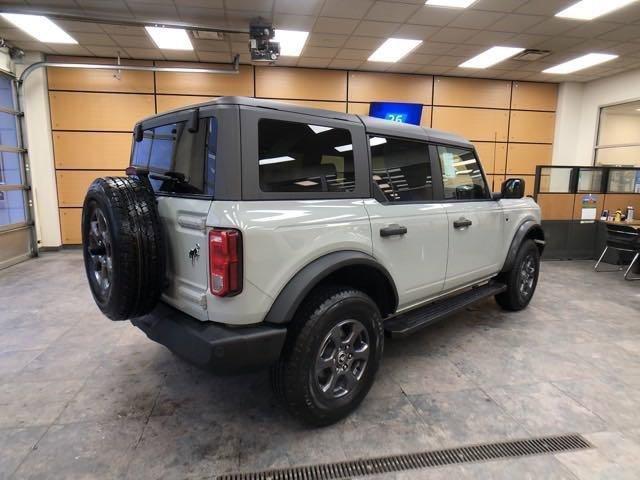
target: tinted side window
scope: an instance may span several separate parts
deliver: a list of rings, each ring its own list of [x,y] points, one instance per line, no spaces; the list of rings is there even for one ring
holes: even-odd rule
[[[151,184],[156,192],[179,194],[197,194],[214,195],[215,165],[217,142],[217,123],[214,117],[201,120],[199,130],[193,134],[186,129],[186,122],[173,123],[145,130],[142,141],[134,144],[132,164],[147,167],[150,172]]]
[[[488,195],[488,190],[481,172],[480,164],[472,150],[461,148],[438,146],[437,148],[442,170],[444,189],[444,199],[466,200],[473,199],[485,199]]]
[[[371,150],[373,180],[381,190],[388,201],[426,201],[433,200],[433,189],[431,167],[428,152],[428,145],[420,142],[375,136],[369,138]]]
[[[353,150],[351,135],[349,130],[310,124],[269,119],[261,119],[258,124],[259,155],[258,160],[260,189],[265,192],[349,192],[354,190],[355,184]]]

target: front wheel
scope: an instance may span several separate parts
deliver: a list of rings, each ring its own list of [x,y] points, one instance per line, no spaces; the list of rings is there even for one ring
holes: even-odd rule
[[[282,356],[271,372],[274,388],[290,412],[305,423],[318,426],[331,424],[346,416],[356,408],[365,397],[372,385],[381,359],[384,337],[380,313],[375,303],[363,292],[346,287],[329,287],[318,290],[306,300],[291,326]]]
[[[539,274],[540,256],[538,249],[532,240],[525,240],[520,247],[511,269],[503,274],[501,280],[505,282],[507,286],[506,290],[495,297],[497,302],[502,308],[512,311],[518,311],[523,309],[528,305],[532,298],[536,288]]]

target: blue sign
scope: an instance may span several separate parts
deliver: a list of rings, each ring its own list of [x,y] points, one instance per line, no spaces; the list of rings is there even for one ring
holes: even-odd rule
[[[378,102],[371,102],[369,116],[385,119],[401,123],[407,123],[416,125],[420,124],[422,109],[422,104],[402,103]]]

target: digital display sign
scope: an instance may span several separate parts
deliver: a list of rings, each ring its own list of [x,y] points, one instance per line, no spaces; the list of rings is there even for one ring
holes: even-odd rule
[[[379,102],[371,102],[369,114],[371,116],[401,123],[420,125],[423,104],[403,103]]]

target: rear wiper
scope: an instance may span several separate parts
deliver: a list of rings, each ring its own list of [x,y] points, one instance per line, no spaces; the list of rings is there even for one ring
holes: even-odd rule
[[[153,173],[149,174],[150,179],[165,181],[171,181],[177,183],[190,183],[186,177],[183,173],[172,171],[168,171],[163,174]]]

